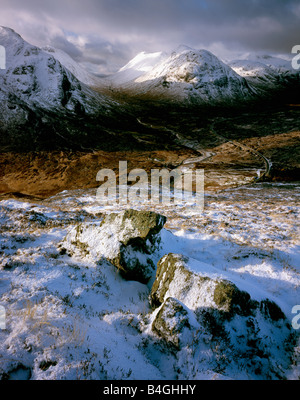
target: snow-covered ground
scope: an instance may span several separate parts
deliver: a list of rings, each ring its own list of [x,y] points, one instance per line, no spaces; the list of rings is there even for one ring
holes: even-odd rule
[[[161,340],[149,329],[154,317],[148,301],[153,279],[147,285],[122,279],[117,270],[107,262],[97,262],[90,256],[83,257],[69,256],[60,251],[59,244],[73,226],[81,221],[100,221],[105,213],[121,210],[118,205],[104,206],[97,201],[94,190],[64,192],[40,203],[5,200],[0,202],[0,304],[5,310],[6,330],[0,330],[0,376],[12,379],[190,379],[255,379],[244,366],[242,370],[230,365],[222,372],[216,363],[216,349],[210,348],[208,336],[205,350],[201,351],[201,359],[194,357],[195,351],[166,352]],[[292,308],[300,302],[299,184],[257,184],[205,195],[205,207],[202,213],[192,207],[135,206],[135,208],[151,209],[167,216],[168,220],[162,232],[161,247],[155,256],[157,261],[167,253],[180,253],[200,262],[203,267],[201,273],[207,276],[223,277],[249,293],[254,300],[270,299],[279,305],[290,323],[293,319]],[[300,378],[300,370],[296,360],[300,353],[298,343],[291,368],[283,372],[288,379]]]

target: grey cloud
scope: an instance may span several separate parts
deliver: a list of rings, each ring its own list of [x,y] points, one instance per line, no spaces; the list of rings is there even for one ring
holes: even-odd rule
[[[82,59],[83,55],[82,51],[72,43],[67,40],[66,38],[67,37],[55,35],[57,36],[52,37],[50,42],[52,46],[60,49],[64,51],[71,56],[74,60],[78,60]]]
[[[295,44],[300,44],[300,9],[298,0],[126,0],[52,0],[51,2],[43,0],[1,0],[0,24],[12,27],[28,40],[38,45],[51,44],[64,50],[77,60],[94,64],[101,63],[116,69],[121,66],[140,51],[170,50],[180,44],[184,44],[194,47],[221,47],[234,51],[243,49],[247,51],[289,52]],[[84,38],[84,44],[70,40],[69,33],[80,38]]]

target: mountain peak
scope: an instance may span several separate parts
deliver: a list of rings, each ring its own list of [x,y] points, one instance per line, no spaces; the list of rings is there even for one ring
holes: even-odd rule
[[[52,56],[62,64],[66,68],[81,82],[86,84],[90,86],[97,86],[99,83],[97,77],[91,74],[78,64],[72,57],[62,50],[53,47],[49,45],[41,48],[41,50]]]
[[[0,34],[4,34],[5,33],[10,34],[14,34],[19,36],[21,36],[17,33],[11,28],[3,26],[0,26]]]
[[[181,44],[171,53],[181,53],[187,51],[193,51],[194,49],[186,45],[182,44]]]
[[[248,86],[246,80],[240,76],[208,50],[197,50],[181,44],[176,50],[172,52],[169,56],[162,53],[140,53],[116,74],[113,79],[113,83],[133,92],[158,96],[174,101],[185,101],[200,104],[240,101],[252,97],[253,93],[252,89]],[[152,62],[148,61],[152,58]]]
[[[1,42],[0,44],[5,45],[8,40],[16,39],[20,41],[23,41],[23,38],[16,32],[11,28],[3,26],[0,26],[0,38]]]
[[[146,72],[150,70],[154,65],[158,63],[165,54],[163,52],[159,52],[149,53],[143,51],[139,53],[123,67],[118,71],[120,72],[131,69],[138,71]]]
[[[88,114],[92,114],[101,107],[107,105],[110,101],[103,96],[93,91],[77,79],[73,73],[58,60],[53,52],[48,53],[37,47],[28,43],[18,34],[13,29],[5,27],[0,27],[0,44],[5,47],[6,57],[6,68],[0,70],[0,119],[5,119],[5,123],[9,124],[10,119],[14,120],[17,116],[22,116],[24,122],[28,116],[28,108],[35,114],[39,110],[55,111],[57,113]],[[19,111],[12,111],[15,109]]]

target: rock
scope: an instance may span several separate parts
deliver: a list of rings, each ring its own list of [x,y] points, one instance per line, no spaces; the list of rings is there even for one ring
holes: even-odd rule
[[[158,248],[160,241],[160,232],[167,220],[164,216],[151,212],[138,211],[130,209],[117,214],[111,214],[106,216],[100,224],[91,223],[87,224],[80,224],[71,230],[62,243],[62,247],[61,252],[65,249],[67,253],[71,255],[79,251],[81,254],[95,256],[98,260],[105,258],[118,268],[122,274],[126,279],[139,281],[145,284],[151,277],[155,269],[155,265],[153,261],[153,254]]]
[[[164,303],[157,314],[153,322],[152,326],[152,330],[161,337],[165,339],[167,343],[174,347],[178,349],[186,342],[186,336],[189,336],[191,325],[189,316],[190,312],[185,306],[176,299],[169,297]]]
[[[161,258],[157,266],[156,278],[151,289],[150,298],[151,305],[155,308],[160,307],[169,296],[177,299],[186,305],[192,310],[196,311],[202,308],[209,308],[217,310],[226,318],[229,320],[236,315],[245,316],[253,316],[257,310],[261,313],[264,318],[272,321],[277,322],[286,318],[284,314],[277,304],[267,299],[260,302],[253,300],[247,292],[241,290],[234,284],[227,280],[221,279],[213,279],[198,272],[201,270],[201,263],[179,254],[175,254],[171,253]],[[193,270],[196,265],[197,271]]]
[[[163,257],[158,264],[156,278],[152,287],[150,298],[152,306],[156,307],[161,305],[168,296],[174,297],[181,301],[189,307],[194,310],[204,307],[208,307],[222,311],[227,318],[231,318],[234,314],[245,315],[251,315],[253,310],[258,304],[250,298],[249,294],[240,290],[232,283],[222,279],[216,280],[203,276],[192,271],[190,267],[191,260],[181,255],[175,254],[170,254]]]
[[[254,376],[258,375],[268,378],[284,379],[283,370],[287,370],[293,356],[293,346],[295,345],[296,335],[279,306],[269,299],[258,301],[252,299],[249,293],[241,290],[232,282],[216,277],[206,276],[203,272],[203,263],[183,256],[179,254],[167,254],[158,262],[156,278],[152,287],[150,298],[151,303],[154,308],[153,315],[152,331],[162,339],[168,346],[172,346],[176,351],[199,352],[199,356],[204,352],[211,352],[211,363],[218,365],[220,371],[235,363],[235,368],[243,368],[247,364],[248,372]],[[183,358],[189,353],[184,353]]]
[[[157,235],[161,230],[166,222],[166,217],[149,211],[138,211],[130,209],[117,214],[114,213],[106,216],[101,225],[102,226],[106,225],[115,227],[119,239],[125,246],[130,245],[146,245],[145,250],[151,247],[151,244],[155,244],[157,240]],[[149,240],[150,242],[150,246],[145,243]]]
[[[174,279],[175,273],[184,275],[187,283],[191,275],[190,271],[185,268],[185,263],[188,259],[181,255],[170,254],[165,256],[158,262],[157,267],[156,278],[151,289],[150,300],[153,307],[157,307],[161,305],[164,301],[166,293],[169,289],[170,285]]]
[[[214,301],[218,308],[223,311],[227,312],[231,316],[235,314],[247,316],[248,315],[252,315],[252,311],[258,306],[258,302],[253,301],[248,293],[244,291],[239,290],[236,285],[229,281],[223,280],[216,284],[214,292]]]

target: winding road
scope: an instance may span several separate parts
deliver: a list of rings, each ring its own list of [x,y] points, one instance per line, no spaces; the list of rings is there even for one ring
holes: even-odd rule
[[[242,148],[251,152],[262,159],[265,166],[265,170],[263,174],[255,181],[259,181],[265,179],[263,178],[269,177],[271,170],[272,166],[272,162],[258,151],[252,148],[237,141],[234,141],[230,140],[219,134],[215,131],[215,126],[216,122],[215,122],[211,124],[210,129],[211,133],[212,133],[216,136],[224,141],[224,142],[233,144],[234,145]],[[218,123],[220,122],[219,120]]]
[[[197,140],[192,140],[186,138],[181,134],[163,126],[156,126],[142,122],[141,119],[137,119],[138,123],[152,129],[161,130],[170,134],[173,138],[175,143],[182,145],[199,153],[201,156],[193,158],[188,158],[182,162],[177,166],[179,167],[183,165],[187,166],[196,163],[202,162],[212,157],[214,153],[206,150],[201,146]],[[270,175],[272,164],[271,160],[270,160],[262,154],[256,150],[250,147],[235,140],[230,140],[216,132],[215,125],[223,121],[219,119],[219,120],[212,123],[209,128],[210,132],[215,136],[220,139],[225,143],[229,143],[233,145],[244,149],[250,152],[261,159],[265,167],[265,171],[253,179],[253,182],[257,182],[262,181]]]

